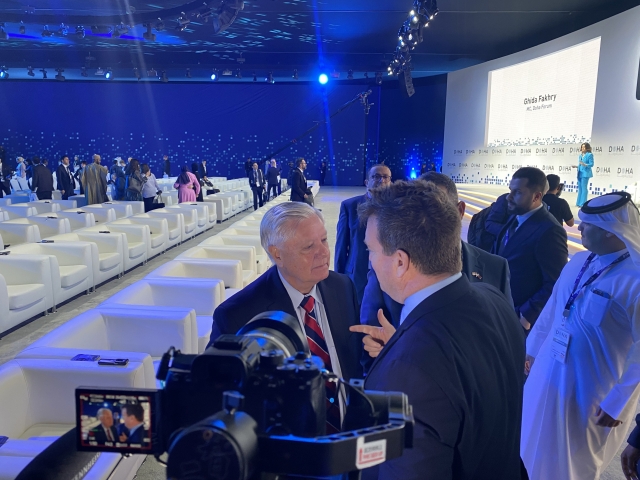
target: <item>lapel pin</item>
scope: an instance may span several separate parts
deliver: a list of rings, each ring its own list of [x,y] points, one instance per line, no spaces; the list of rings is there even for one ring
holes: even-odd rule
[[[477,278],[478,280],[482,280],[483,277],[477,272],[472,272],[472,276]]]

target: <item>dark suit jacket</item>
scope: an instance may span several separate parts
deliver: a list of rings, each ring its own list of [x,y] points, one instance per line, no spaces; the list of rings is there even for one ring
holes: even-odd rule
[[[509,265],[506,260],[467,243],[463,241],[462,246],[463,267],[462,272],[471,283],[482,282],[494,286],[504,294],[510,304],[514,303],[511,296]],[[368,279],[361,308],[360,323],[375,326],[379,326],[377,318],[377,310],[382,308],[386,317],[394,326],[398,326],[403,305],[395,301],[382,291],[375,272],[371,269],[368,274]],[[365,359],[371,358],[367,355]]]
[[[291,178],[291,201],[297,201],[304,202],[304,195],[310,193],[308,188],[306,179],[303,173],[299,168],[295,168],[292,173]]]
[[[48,168],[41,164],[39,164],[34,168],[31,186],[32,186],[32,190],[40,192],[52,192],[54,189],[53,180],[53,176],[51,172]]]
[[[516,216],[511,217],[496,240],[493,252],[507,259],[511,275],[511,287],[514,305],[517,313],[521,314],[533,325],[551,294],[556,281],[568,260],[567,233],[543,204],[541,208],[522,224],[509,239],[507,245],[503,247],[503,239],[512,222],[517,222]]]
[[[107,436],[102,425],[101,424],[91,430],[89,434],[89,438],[93,438],[97,442],[100,444],[104,444],[108,441]],[[113,437],[114,443],[119,441],[117,428],[113,424],[110,428]]]
[[[65,190],[65,196],[72,194],[75,186],[72,175],[71,170],[68,172],[64,165],[60,164],[56,171],[57,187],[59,191]]]
[[[128,431],[127,434],[127,443],[130,444],[141,444],[143,443],[143,439],[147,436],[147,432],[144,428],[144,425],[142,425],[134,431],[131,435]]]
[[[270,166],[267,172],[267,182],[269,186],[274,185],[278,185],[278,177],[280,174],[280,168],[276,167],[272,167]]]
[[[340,363],[343,376],[347,379],[362,378],[360,359],[362,351],[361,335],[350,332],[349,327],[358,323],[359,309],[354,287],[350,279],[343,275],[330,271],[328,278],[318,283],[318,288],[323,299],[327,318]],[[218,334],[234,334],[255,316],[266,311],[282,311],[297,318],[295,309],[275,267],[274,266],[253,282],[217,307],[213,316],[214,323],[210,346]]]
[[[492,286],[480,283],[472,284],[465,276],[427,298],[412,311],[375,360],[365,382],[365,389],[372,390],[405,392],[413,409],[415,423],[413,448],[405,450],[402,456],[379,466],[379,479],[426,480],[511,480],[520,478],[520,458],[519,453],[523,384],[522,366],[525,358],[524,334],[512,307],[502,294]]]
[[[358,205],[366,200],[366,194],[345,200],[341,204],[337,232],[337,236],[335,249],[334,268],[336,272],[348,275],[355,284],[359,301],[362,302],[367,280],[367,274],[369,270],[369,263],[368,252],[364,241],[366,225],[361,226],[357,214]]]
[[[257,173],[260,184],[260,189],[264,188],[265,184],[263,172],[259,169],[255,172],[256,173]],[[254,178],[254,171],[253,168],[249,174],[249,182],[252,189],[256,189],[256,183]]]

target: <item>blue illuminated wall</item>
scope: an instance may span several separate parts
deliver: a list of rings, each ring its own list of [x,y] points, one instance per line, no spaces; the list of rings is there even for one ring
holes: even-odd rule
[[[108,82],[95,83],[43,81],[23,82],[4,82],[0,84],[0,142],[7,150],[7,158],[40,156],[49,159],[51,169],[55,168],[61,153],[89,160],[93,152],[102,155],[103,164],[110,165],[116,156],[137,158],[143,163],[148,163],[156,174],[162,171],[162,154],[170,155],[173,174],[177,174],[180,166],[205,158],[212,175],[234,177],[244,175],[245,158],[262,159],[300,135],[318,122],[320,127],[276,157],[281,164],[301,156],[307,158],[309,178],[318,178],[320,162],[328,162],[327,184],[362,185],[364,116],[362,107],[358,101],[329,121],[329,116],[366,88],[361,85],[328,85],[322,88],[316,84],[141,84]],[[444,89],[447,82],[421,87],[412,99],[401,98],[399,90],[375,87],[370,98],[375,105],[370,111],[368,122],[368,165],[383,160],[393,168],[395,178],[402,178],[409,167],[427,157],[440,158],[444,120]]]

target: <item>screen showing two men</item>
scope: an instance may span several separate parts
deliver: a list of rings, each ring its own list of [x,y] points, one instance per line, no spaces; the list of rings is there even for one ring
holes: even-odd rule
[[[78,447],[82,450],[96,450],[103,451],[113,449],[114,452],[147,453],[151,451],[152,447],[151,437],[152,433],[152,413],[155,397],[151,394],[142,394],[130,392],[106,392],[76,391],[77,413]]]

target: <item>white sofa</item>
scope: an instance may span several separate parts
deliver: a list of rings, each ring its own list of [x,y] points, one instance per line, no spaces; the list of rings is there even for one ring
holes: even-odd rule
[[[210,246],[208,247],[198,246],[190,249],[179,255],[177,259],[203,262],[207,263],[211,262],[211,268],[213,269],[216,262],[239,262],[241,266],[241,283],[230,284],[226,281],[225,284],[233,288],[242,288],[249,284],[257,278],[257,266],[255,256],[255,250],[251,247],[242,247]]]
[[[115,211],[116,219],[125,218],[129,217],[133,215],[133,211],[131,205],[124,203],[104,202],[106,203],[87,205],[81,208],[85,210],[94,212],[95,210],[108,209],[112,209]]]
[[[218,234],[210,237],[201,242],[199,246],[205,247],[214,246],[251,246],[255,248],[257,275],[264,273],[271,265],[271,262],[264,248],[262,247],[260,237],[253,235],[247,235],[229,234],[226,230]]]
[[[68,233],[71,231],[70,223],[68,219],[64,218],[58,218],[51,215],[45,217],[33,216],[27,218],[13,219],[2,223],[7,224],[34,225],[38,228],[41,239],[47,237],[54,235]]]
[[[222,281],[213,279],[184,280],[177,282],[171,279],[143,279],[129,286],[118,292],[101,304],[101,306],[109,307],[120,305],[124,308],[130,308],[136,306],[177,307],[192,308],[196,311],[197,321],[199,353],[203,352],[211,336],[213,311],[222,301],[224,293],[224,285]]]
[[[184,229],[183,225],[184,217],[181,213],[159,213],[152,211],[150,212],[136,215],[135,218],[143,218],[166,219],[168,227],[167,236],[167,249],[172,247],[181,243]]]
[[[79,212],[93,215],[94,219],[97,224],[107,223],[116,220],[116,214],[114,208],[102,208],[86,209],[84,207],[80,208],[68,209],[63,212],[68,213],[75,213]]]
[[[20,224],[5,222],[0,222],[0,234],[3,239],[3,247],[5,247],[27,243],[33,243],[41,241],[40,232],[39,228],[35,225],[29,224]]]
[[[69,222],[70,232],[84,228],[90,227],[95,225],[95,218],[93,214],[94,213],[78,211],[69,212],[65,211],[60,211],[52,213],[43,213],[29,218],[46,218],[50,217],[61,218],[65,218]]]
[[[39,201],[34,201],[26,203],[26,205],[33,207],[37,210],[38,214],[49,213],[56,212],[61,210],[61,206],[57,203],[52,200],[37,200]]]
[[[181,242],[187,241],[196,235],[197,231],[197,212],[192,210],[162,208],[164,209],[159,209],[153,210],[147,213],[149,216],[161,217],[168,214],[181,216],[182,229],[181,234]]]
[[[119,225],[103,224],[77,231],[76,233],[81,232],[104,234],[110,233],[119,234],[123,237],[124,267],[124,271],[127,272],[138,265],[146,263],[147,259],[148,246],[150,242],[150,231],[148,226],[144,225]]]
[[[0,333],[4,332],[37,315],[42,313],[46,314],[48,310],[54,308],[54,301],[51,268],[49,257],[43,255],[15,256],[10,255],[0,255]]]
[[[136,225],[148,227],[147,256],[147,260],[165,251],[168,247],[168,241],[169,237],[168,224],[167,220],[163,218],[156,218],[137,215],[111,222],[106,226],[116,228],[125,225]]]
[[[72,243],[32,243],[13,246],[9,249],[10,255],[16,258],[28,258],[33,255],[47,255],[50,261],[51,283],[53,290],[53,297],[55,306],[85,291],[89,293],[94,286],[93,273],[92,244],[86,242],[76,242]]]
[[[6,212],[10,219],[17,219],[29,217],[37,214],[38,212],[36,208],[25,203],[16,204],[12,203],[11,205],[3,206],[3,210]]]
[[[209,279],[218,279],[222,281],[224,290],[222,300],[224,301],[244,287],[242,261],[234,259],[221,259],[214,261],[202,261],[202,259],[195,259],[179,256],[176,260],[170,261],[162,265],[150,273],[146,278],[151,279],[161,278],[164,279],[172,279],[177,282],[181,282],[185,279],[196,279],[200,278]]]
[[[140,201],[113,201],[113,200],[109,203],[125,205],[130,205],[132,209],[132,215],[136,215],[141,213],[145,213],[144,208],[144,202]]]
[[[217,219],[220,223],[221,222],[231,217],[234,213],[232,210],[232,201],[230,197],[226,197],[219,194],[214,194],[203,197],[203,201],[206,203],[212,203],[216,205]]]
[[[188,210],[195,210],[197,215],[197,226],[198,233],[204,232],[204,231],[214,227],[217,221],[217,218],[214,213],[213,219],[210,213],[210,207],[207,203],[201,202],[186,202],[176,205],[166,207],[167,210],[175,209]],[[215,204],[211,204],[211,209],[215,210]]]
[[[92,259],[94,288],[112,278],[121,276],[124,272],[124,248],[122,236],[117,234],[110,234],[90,233],[82,231],[77,231],[67,234],[57,235],[47,238],[47,240],[52,240],[56,243],[65,243],[86,242],[91,244],[91,251]]]

